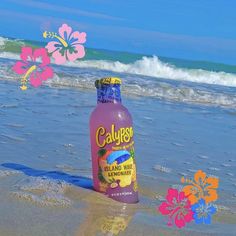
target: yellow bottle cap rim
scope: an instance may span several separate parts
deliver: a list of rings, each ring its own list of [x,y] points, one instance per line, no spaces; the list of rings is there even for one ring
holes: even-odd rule
[[[116,77],[105,77],[107,78],[102,78],[98,80],[95,81],[95,86],[98,87],[99,85],[103,85],[116,84],[121,84],[121,82],[122,82],[120,78]]]

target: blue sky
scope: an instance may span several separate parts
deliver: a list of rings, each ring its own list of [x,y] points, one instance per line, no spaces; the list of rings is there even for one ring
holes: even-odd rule
[[[141,53],[154,55],[189,59],[196,60],[204,60],[236,64],[236,26],[235,28],[236,16],[235,12],[236,6],[236,1],[232,0],[149,0],[142,1],[138,0],[85,0],[77,1],[59,0],[53,1],[47,0],[0,0],[0,35],[5,36],[43,41],[42,34],[44,30],[56,31],[59,26],[63,23],[67,23],[72,26],[74,30],[84,31],[88,34],[86,47],[100,48]]]

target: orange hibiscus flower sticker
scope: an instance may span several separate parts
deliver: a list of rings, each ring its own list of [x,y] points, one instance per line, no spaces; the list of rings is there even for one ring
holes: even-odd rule
[[[206,173],[201,170],[199,170],[195,173],[194,178],[194,180],[187,179],[183,177],[181,178],[181,182],[184,183],[189,183],[189,185],[184,186],[183,191],[190,201],[192,205],[193,204],[197,203],[200,199],[204,199],[206,203],[213,202],[211,201],[216,201],[218,197],[217,191],[219,180],[217,177],[207,176]]]

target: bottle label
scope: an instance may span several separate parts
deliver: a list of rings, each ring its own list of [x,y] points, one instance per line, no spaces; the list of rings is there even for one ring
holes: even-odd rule
[[[106,132],[106,129],[102,126],[101,126],[97,129],[96,136],[96,142],[98,147],[102,148],[109,144],[114,144],[118,146],[124,143],[129,143],[133,137],[133,127],[121,128],[117,131],[115,131],[115,127],[114,123],[111,127],[111,132]],[[124,148],[123,146],[122,149]]]
[[[96,143],[99,148],[98,155],[98,164],[99,168],[98,177],[100,184],[100,191],[107,193],[111,197],[116,199],[123,196],[132,195],[137,192],[136,170],[136,166],[134,152],[133,129],[132,127],[122,127],[117,130],[113,123],[109,132],[105,127],[101,126],[97,128],[96,135]]]

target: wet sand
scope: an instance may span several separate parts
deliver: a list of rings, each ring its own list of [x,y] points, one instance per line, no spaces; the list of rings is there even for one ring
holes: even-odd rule
[[[39,89],[30,89],[25,93],[19,90],[17,83],[0,81],[0,215],[0,236],[39,235],[57,236],[110,235],[229,235],[235,235],[236,225],[236,175],[235,171],[236,163],[236,152],[235,148],[236,126],[235,113],[226,109],[203,106],[178,104],[150,98],[138,98],[123,96],[124,103],[132,113],[134,120],[136,156],[137,163],[140,200],[139,204],[129,205],[116,202],[92,190],[91,179],[91,166],[88,123],[89,116],[96,102],[96,96],[95,92],[72,89],[43,87]],[[216,203],[219,209],[214,217],[211,225],[197,225],[192,222],[183,229],[171,228],[166,225],[167,221],[156,209],[165,197],[168,188],[173,186],[181,189],[181,176],[192,177],[198,168],[210,174],[220,178],[219,197]]]

